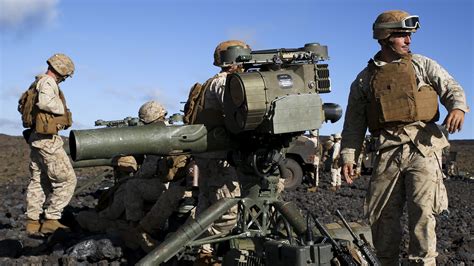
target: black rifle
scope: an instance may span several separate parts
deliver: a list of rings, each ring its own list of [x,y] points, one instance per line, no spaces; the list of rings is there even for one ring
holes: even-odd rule
[[[363,234],[360,234],[361,239],[357,237],[343,216],[339,210],[336,210],[336,213],[342,221],[347,230],[350,232],[353,238],[353,242],[359,249],[369,264],[369,265],[374,266],[378,266],[382,265],[378,258],[377,257],[374,250],[370,245]]]
[[[316,226],[323,236],[330,240],[332,246],[337,259],[338,259],[340,264],[343,266],[355,266],[359,265],[352,257],[348,249],[344,246],[335,241],[330,235],[329,233],[324,227],[318,220],[317,218],[313,217]]]

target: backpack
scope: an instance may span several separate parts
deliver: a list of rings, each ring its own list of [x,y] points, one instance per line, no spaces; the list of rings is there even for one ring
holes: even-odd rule
[[[23,127],[26,128],[30,128],[34,127],[36,117],[37,109],[35,105],[37,101],[38,95],[36,88],[38,78],[21,96],[18,102],[18,110],[21,115]]]
[[[195,83],[191,88],[189,94],[188,99],[184,107],[184,113],[183,122],[186,124],[194,124],[196,120],[197,114],[204,109],[204,101],[205,87],[207,87],[199,83]]]

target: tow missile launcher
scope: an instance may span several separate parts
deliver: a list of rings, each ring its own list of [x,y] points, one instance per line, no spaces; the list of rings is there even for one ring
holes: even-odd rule
[[[119,154],[135,155],[140,154],[166,155],[184,153],[190,154],[220,150],[228,151],[227,159],[254,180],[254,184],[239,198],[226,198],[219,201],[180,228],[140,261],[138,265],[156,265],[167,262],[183,253],[206,243],[229,243],[230,248],[224,256],[224,265],[264,265],[272,257],[271,263],[284,266],[283,260],[278,264],[278,259],[290,253],[306,265],[328,265],[334,256],[329,243],[301,241],[308,230],[318,231],[305,223],[305,219],[294,203],[281,201],[277,191],[280,169],[285,166],[285,148],[296,137],[308,130],[319,129],[324,121],[336,122],[343,114],[338,104],[323,104],[319,94],[331,92],[328,65],[319,63],[328,59],[327,47],[316,43],[312,43],[296,49],[276,49],[253,51],[239,47],[231,47],[220,54],[226,64],[242,64],[246,72],[232,74],[227,77],[224,100],[225,123],[221,126],[201,124],[189,125],[174,125],[156,124],[137,127],[107,128],[70,131],[71,154],[74,160],[109,158]],[[236,227],[228,234],[207,237],[203,234],[211,224],[230,208],[238,204],[238,219]]]

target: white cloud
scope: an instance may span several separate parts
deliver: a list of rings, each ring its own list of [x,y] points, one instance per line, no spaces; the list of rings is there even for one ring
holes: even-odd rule
[[[5,31],[9,31],[20,34],[48,25],[54,22],[57,17],[58,13],[57,7],[59,0],[0,0],[0,30]]]

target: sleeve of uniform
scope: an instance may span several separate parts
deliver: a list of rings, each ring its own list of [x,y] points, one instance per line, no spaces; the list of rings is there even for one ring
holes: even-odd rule
[[[427,57],[420,56],[425,72],[426,82],[434,87],[440,97],[440,102],[446,107],[448,111],[455,109],[459,109],[465,112],[469,112],[469,107],[467,106],[466,97],[463,89],[459,83],[440,65],[435,61]]]
[[[344,164],[347,163],[355,163],[355,153],[359,154],[365,135],[367,128],[366,111],[366,107],[368,103],[366,94],[363,90],[363,76],[361,72],[352,84],[348,100],[348,104],[346,109],[343,129],[342,134],[342,143],[341,158]]]
[[[157,172],[160,167],[160,162],[162,161],[160,156],[152,155],[146,155],[146,156],[141,166],[138,170],[134,175],[134,177],[141,178],[152,178],[156,176]]]
[[[37,87],[38,95],[38,102],[37,104],[38,108],[44,111],[59,115],[64,114],[64,107],[62,102],[59,96],[59,92],[58,87],[55,81],[51,78],[43,78],[38,81]]]
[[[224,110],[224,94],[225,90],[226,76],[224,75],[219,75],[218,77],[213,80],[210,86],[210,91],[214,96],[214,98],[218,103],[221,110]]]

